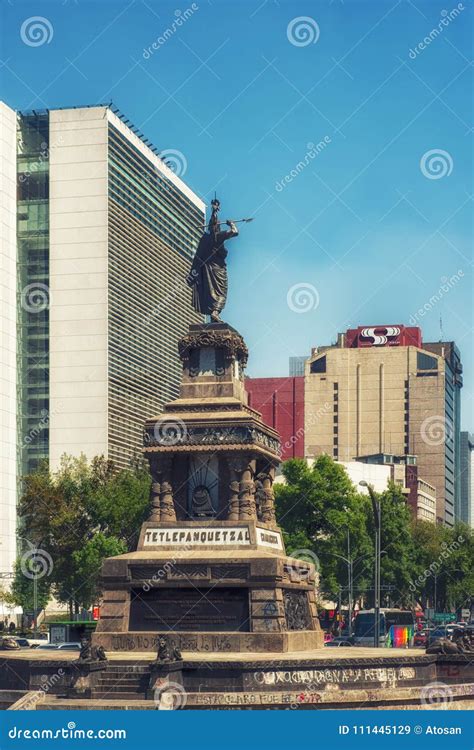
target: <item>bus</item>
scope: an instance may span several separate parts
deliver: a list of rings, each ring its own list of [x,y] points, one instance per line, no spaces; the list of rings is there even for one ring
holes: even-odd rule
[[[415,619],[412,611],[408,610],[380,608],[379,646],[400,648],[413,646],[415,627]],[[353,638],[355,646],[374,646],[375,609],[359,610],[354,623],[354,634]]]

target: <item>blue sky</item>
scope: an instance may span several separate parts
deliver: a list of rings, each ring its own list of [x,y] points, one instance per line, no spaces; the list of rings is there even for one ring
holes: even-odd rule
[[[399,0],[300,2],[251,0],[115,1],[58,0],[53,2],[4,0],[0,77],[2,98],[13,108],[26,109],[112,102],[160,149],[178,150],[186,160],[185,180],[208,202],[216,188],[222,204],[222,216],[256,216],[229,245],[230,294],[224,317],[244,335],[251,350],[249,375],[287,375],[289,356],[309,353],[312,346],[329,343],[347,326],[407,323],[426,305],[424,316],[417,316],[426,340],[439,340],[441,315],[444,338],[459,343],[465,367],[463,426],[472,430],[472,94],[472,4]],[[22,41],[21,25],[33,16],[43,16],[48,41],[35,47]],[[307,146],[327,139],[318,154]],[[439,30],[422,48],[418,47],[434,28]],[[168,28],[172,31],[164,43],[158,42]]]

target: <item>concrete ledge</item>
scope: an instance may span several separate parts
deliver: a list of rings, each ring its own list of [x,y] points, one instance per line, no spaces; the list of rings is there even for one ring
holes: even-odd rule
[[[321,630],[313,631],[294,631],[265,633],[259,632],[189,632],[166,631],[160,633],[154,632],[96,632],[93,636],[94,645],[102,645],[107,652],[151,652],[156,654],[159,636],[163,636],[182,652],[213,654],[230,653],[253,653],[278,654],[290,652],[306,652],[323,647],[323,635]]]

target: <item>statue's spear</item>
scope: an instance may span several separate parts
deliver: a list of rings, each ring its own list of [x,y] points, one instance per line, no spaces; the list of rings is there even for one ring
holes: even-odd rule
[[[223,225],[228,223],[226,222],[231,222],[235,224],[238,223],[248,223],[253,221],[254,217],[250,218],[244,218],[237,220],[231,219],[225,220],[227,221],[216,222],[217,226]],[[195,228],[203,229],[208,227],[207,223],[203,225],[199,225]]]

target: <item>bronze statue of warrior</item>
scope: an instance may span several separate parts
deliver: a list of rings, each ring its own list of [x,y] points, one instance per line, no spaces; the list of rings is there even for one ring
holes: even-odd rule
[[[224,245],[224,241],[238,235],[238,230],[234,222],[230,220],[225,222],[229,228],[224,231],[219,230],[222,224],[218,219],[218,214],[220,207],[220,202],[215,198],[211,201],[212,211],[207,230],[202,236],[197,249],[187,281],[192,288],[192,305],[196,311],[210,316],[212,322],[221,322],[220,313],[224,307],[227,299],[228,282],[227,269],[225,259],[228,252]]]

